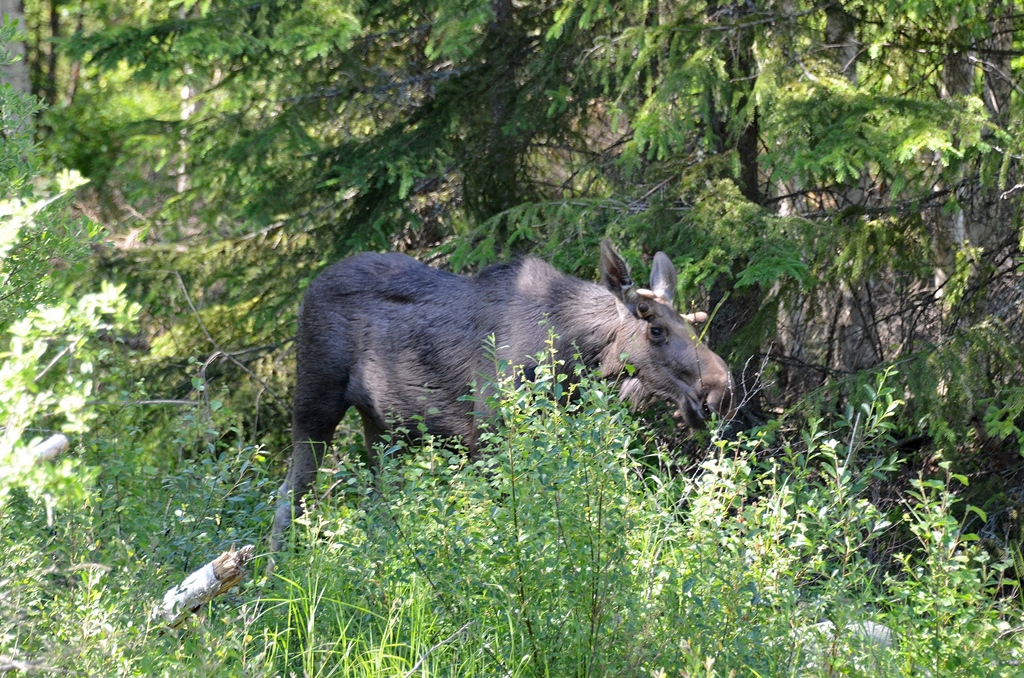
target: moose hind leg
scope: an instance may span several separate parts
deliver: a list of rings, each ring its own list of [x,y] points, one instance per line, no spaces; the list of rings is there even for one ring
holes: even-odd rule
[[[278,501],[271,533],[270,544],[271,552],[280,550],[284,535],[294,518],[302,515],[301,499],[306,495],[313,484],[318,470],[321,465],[328,445],[339,422],[349,406],[342,398],[323,397],[323,390],[306,398],[297,393],[293,413],[293,447],[291,463],[286,479],[278,491]]]

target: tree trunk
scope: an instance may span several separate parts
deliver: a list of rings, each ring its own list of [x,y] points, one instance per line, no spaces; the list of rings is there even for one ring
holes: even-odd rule
[[[49,25],[50,33],[49,50],[47,56],[47,67],[45,83],[43,90],[43,99],[48,106],[55,105],[57,97],[57,65],[58,59],[56,39],[60,37],[61,26],[60,21],[60,13],[58,5],[59,0],[49,0]]]
[[[984,71],[984,102],[993,120],[1004,129],[1009,121],[1009,111],[1010,99],[1014,86],[1012,66],[1014,4],[1008,3],[1003,7],[993,9],[989,19],[992,30],[991,37],[986,41],[983,59],[986,64]]]
[[[189,128],[183,124],[179,133],[179,159],[175,179],[175,189],[178,194],[185,193],[190,187],[188,168],[189,147],[188,142]],[[200,103],[195,97],[196,93],[195,89],[189,84],[183,84],[179,91],[180,101],[179,115],[182,122],[187,123],[198,111]],[[184,20],[190,18],[199,18],[198,4],[188,12],[183,8],[179,10],[179,17]],[[194,72],[189,62],[182,65],[183,74],[187,76]]]
[[[957,204],[952,211],[940,213],[936,218],[935,230],[933,238],[933,249],[936,259],[933,280],[937,297],[942,295],[944,285],[947,280],[957,252],[968,242],[962,205]],[[940,83],[940,98],[947,100],[969,95],[973,88],[974,67],[967,55],[954,50],[944,57]],[[946,188],[938,184],[939,189]]]
[[[828,5],[825,10],[826,16],[825,36],[827,47],[833,50],[839,67],[839,72],[853,85],[857,84],[856,62],[860,47],[855,37],[856,18],[847,12],[839,3]]]
[[[70,105],[74,99],[79,84],[81,64],[79,60],[74,60],[70,65],[70,69],[67,87],[65,93],[65,105]],[[80,8],[76,22],[75,33],[79,33],[83,31],[84,25],[84,10]]]
[[[779,380],[784,387],[802,391],[818,386],[833,375],[854,373],[877,365],[883,358],[878,331],[874,298],[885,282],[870,276],[854,280],[839,274],[836,281],[823,285],[809,294],[797,293],[781,300],[777,317],[779,346],[787,363]],[[861,47],[856,34],[859,19],[836,2],[825,8],[824,44],[832,58],[837,73],[855,89],[858,83],[857,65]],[[872,192],[873,178],[866,166],[855,179],[834,188],[835,229],[862,229],[860,210],[877,198]],[[782,199],[778,207],[779,216],[798,214],[805,208],[802,197]],[[781,186],[784,196],[788,192],[796,194],[802,187],[797,180],[791,187]]]
[[[15,91],[22,94],[31,94],[32,90],[26,45],[22,39],[11,43],[6,47],[12,55],[20,58],[14,63],[0,68],[0,82],[10,84]],[[20,31],[24,32],[26,26],[23,0],[0,0],[0,15],[12,21],[16,21]]]
[[[730,83],[721,98],[726,104],[723,111],[716,110],[714,93],[706,92],[708,116],[706,123],[715,136],[715,151],[719,153],[736,152],[739,160],[739,175],[735,180],[742,194],[752,203],[761,204],[762,198],[759,182],[759,120],[756,108],[741,130],[737,135],[734,117],[740,115],[747,107],[749,90],[753,90],[753,83],[757,76],[757,64],[754,52],[754,35],[752,27],[739,25],[740,20],[751,11],[746,4],[722,5],[713,2],[708,4],[706,11],[709,21],[720,21],[729,32],[729,38],[726,42],[723,58]],[[745,88],[740,91],[728,91],[734,88]]]
[[[507,127],[514,110],[516,95],[518,90],[517,75],[522,44],[514,20],[514,10],[511,0],[490,0],[494,19],[488,28],[487,46],[488,78],[482,85],[481,95],[487,99],[488,121],[477,120],[470,135],[464,182],[464,192],[468,206],[477,219],[487,219],[517,204],[521,198],[521,181],[518,171],[524,138],[509,135]],[[500,227],[498,233],[504,233]]]
[[[844,282],[839,291],[839,304],[836,315],[828,314],[835,319],[835,326],[830,333],[836,342],[828,350],[835,357],[831,367],[842,373],[852,373],[875,366],[883,359],[877,338],[877,321],[873,304],[873,287],[878,283],[872,276],[861,280],[851,280]],[[853,88],[857,88],[857,60],[860,48],[856,35],[857,19],[837,3],[826,7],[825,41],[832,52],[837,69]],[[863,167],[855,184],[848,184],[841,192],[839,209],[866,207],[871,199],[872,179],[868,168]],[[855,209],[851,216],[837,218],[850,221],[849,228],[862,228],[860,217]],[[825,304],[836,303],[834,299],[822,299]]]

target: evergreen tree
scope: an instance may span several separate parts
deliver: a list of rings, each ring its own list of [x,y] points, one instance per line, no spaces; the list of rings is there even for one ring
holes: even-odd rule
[[[857,371],[900,362],[923,415],[918,421],[938,441],[955,413],[961,441],[972,419],[994,434],[1018,430],[1020,370],[1000,358],[1018,352],[1023,331],[1016,266],[1020,256],[1019,66],[1021,12],[1015,3],[748,3],[576,0],[560,3],[409,0],[397,3],[259,2],[218,1],[167,7],[81,2],[84,29],[65,40],[68,58],[82,63],[88,89],[47,119],[62,157],[94,179],[113,214],[142,215],[152,241],[187,239],[226,253],[272,237],[289,242],[280,269],[238,278],[229,303],[262,309],[283,274],[299,288],[313,266],[360,249],[438,249],[454,268],[477,266],[525,249],[544,253],[563,267],[592,276],[596,242],[606,234],[620,239],[638,260],[658,249],[675,254],[682,300],[715,312],[708,338],[736,366],[766,358],[777,387],[765,404],[788,405],[812,389],[855,384]],[[279,342],[295,300],[274,305],[274,328],[255,339]],[[952,382],[977,384],[978,394],[948,393]],[[263,256],[255,247],[233,261],[248,267]],[[205,287],[224,274],[203,260]],[[994,362],[974,360],[981,344],[992,348]],[[141,104],[116,106],[127,87]]]

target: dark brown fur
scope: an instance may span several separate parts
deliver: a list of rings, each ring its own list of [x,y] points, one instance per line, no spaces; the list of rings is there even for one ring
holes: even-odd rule
[[[676,405],[689,425],[698,427],[713,411],[728,417],[732,412],[732,380],[724,360],[696,340],[690,323],[670,306],[677,278],[673,265],[662,252],[655,256],[650,290],[636,290],[624,261],[606,240],[601,247],[602,286],[564,275],[542,260],[531,258],[489,267],[473,278],[438,271],[402,254],[359,253],[326,269],[309,285],[300,314],[297,344],[297,379],[293,415],[293,456],[288,478],[282,486],[270,542],[275,551],[293,515],[300,512],[298,500],[308,491],[339,421],[351,406],[361,414],[369,448],[395,424],[420,416],[430,432],[442,436],[460,436],[471,450],[476,447],[478,418],[485,415],[482,404],[464,398],[481,376],[494,378],[495,365],[484,349],[488,337],[494,334],[498,360],[530,367],[533,357],[544,350],[551,330],[557,335],[555,347],[563,359],[578,354],[585,365],[607,377],[621,377],[621,395],[635,404],[660,399]],[[636,369],[626,378],[622,356]]]

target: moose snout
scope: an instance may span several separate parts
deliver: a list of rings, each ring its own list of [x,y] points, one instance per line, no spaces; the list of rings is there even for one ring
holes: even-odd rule
[[[735,414],[735,398],[731,377],[726,384],[706,386],[685,396],[679,404],[679,412],[688,426],[692,428],[703,428],[712,417],[716,415],[720,419],[730,420]]]
[[[707,420],[714,414],[720,418],[727,420],[733,418],[736,412],[733,382],[730,375],[725,384],[718,385],[706,391],[702,400],[700,412],[703,419]]]

